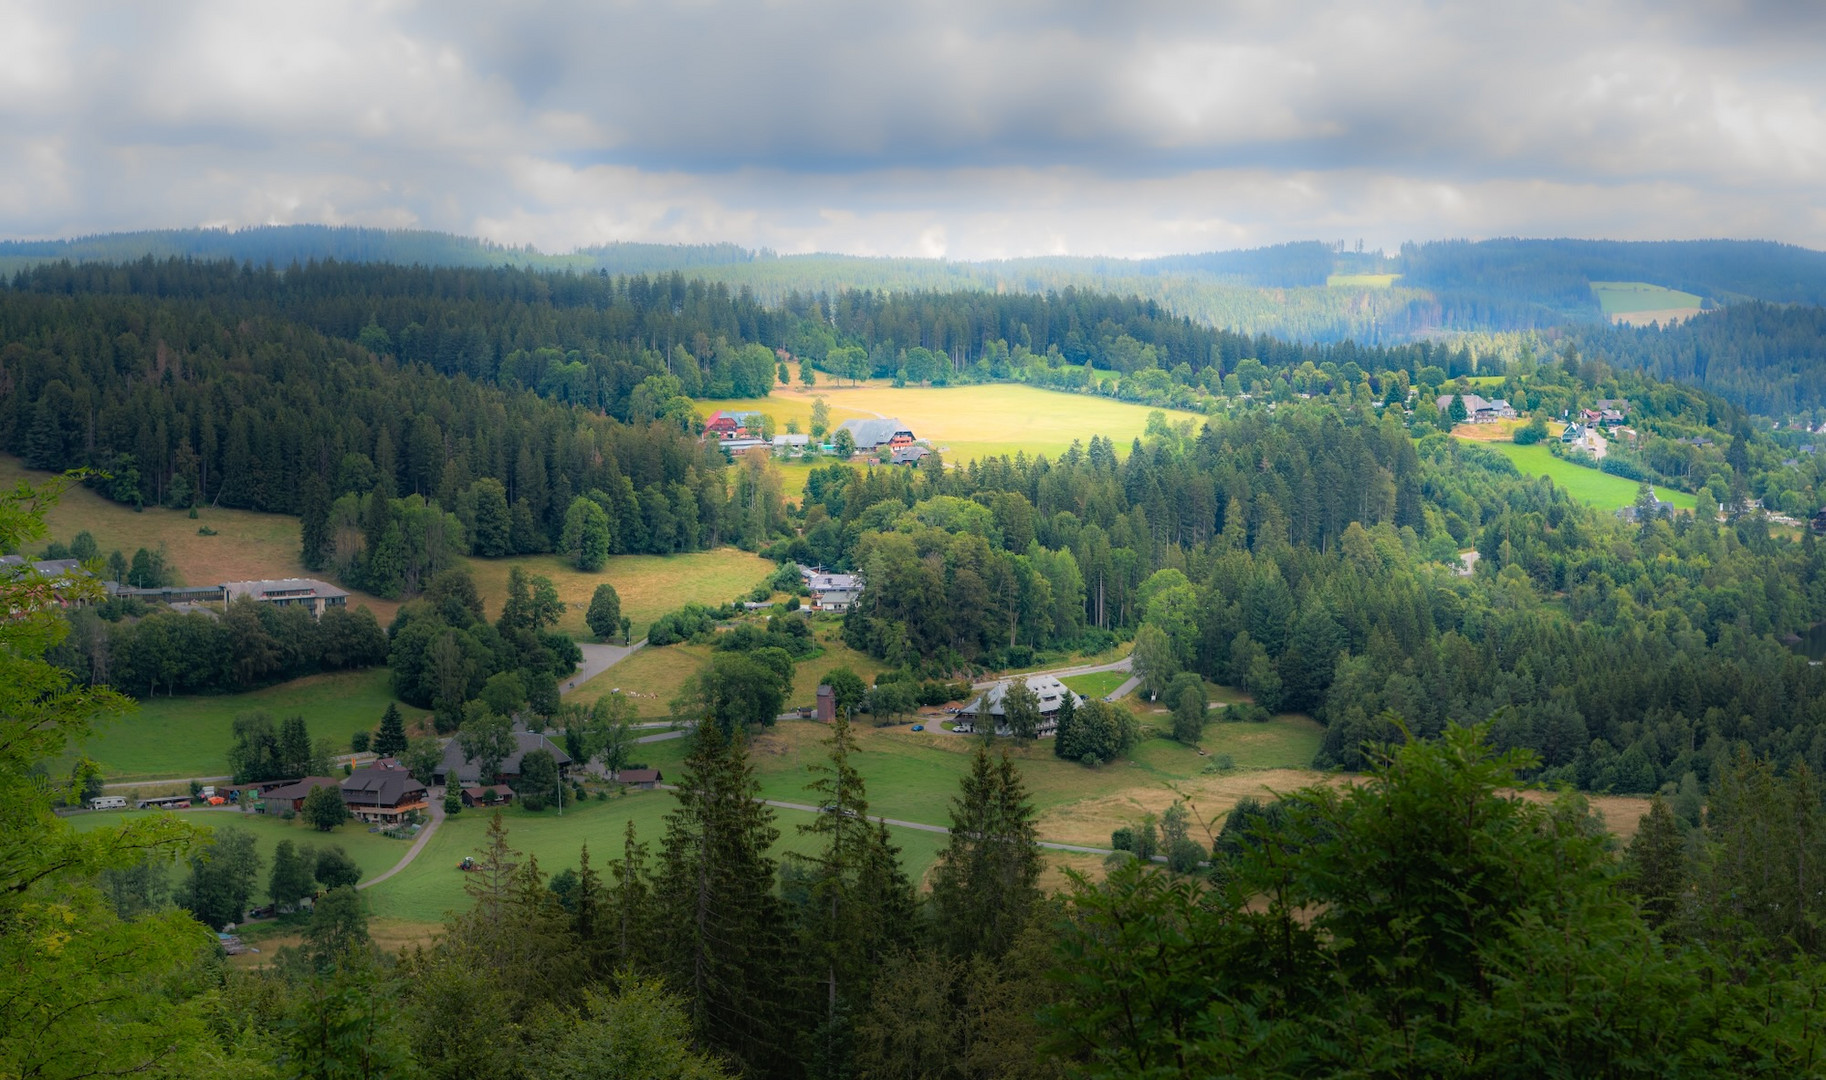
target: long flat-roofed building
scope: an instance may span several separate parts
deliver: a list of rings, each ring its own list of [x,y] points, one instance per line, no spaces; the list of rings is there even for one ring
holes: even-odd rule
[[[346,591],[319,580],[294,578],[230,582],[221,584],[225,599],[230,602],[244,597],[262,603],[309,606],[315,618],[320,618],[327,608],[346,606],[348,595]]]

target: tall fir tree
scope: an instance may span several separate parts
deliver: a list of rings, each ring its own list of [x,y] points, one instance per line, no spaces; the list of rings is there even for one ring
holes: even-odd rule
[[[330,524],[331,502],[328,486],[319,475],[312,473],[305,479],[301,503],[301,560],[307,571],[322,571],[329,565],[332,543]]]
[[[1037,884],[1043,865],[1034,824],[1035,813],[1018,771],[1005,752],[992,762],[986,742],[978,745],[970,773],[962,780],[960,794],[952,800],[949,838],[934,867],[932,893],[938,933],[944,944],[957,955],[999,957],[1011,946],[1040,895]]]
[[[373,743],[374,752],[381,757],[398,757],[406,751],[409,741],[404,729],[402,716],[396,703],[390,702],[381,720],[379,728]]]
[[[731,1058],[746,1073],[766,1076],[780,1072],[786,1040],[781,989],[790,979],[774,882],[777,866],[768,853],[779,834],[773,823],[773,811],[759,800],[759,788],[741,734],[725,735],[718,724],[700,724],[675,792],[677,807],[667,815],[664,848],[655,888],[663,967],[670,984],[682,995],[699,1037]]]

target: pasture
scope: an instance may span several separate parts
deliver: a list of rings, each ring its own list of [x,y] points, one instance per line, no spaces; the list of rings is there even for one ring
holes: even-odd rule
[[[319,674],[239,695],[156,697],[143,700],[131,714],[103,722],[84,747],[111,783],[222,775],[229,771],[227,754],[233,743],[232,722],[237,715],[263,709],[279,721],[296,714],[305,716],[312,738],[329,737],[341,753],[348,752],[350,734],[377,727],[388,704],[395,701],[390,689],[388,668],[380,667],[360,671]],[[424,715],[422,710],[401,705],[408,728]]]
[[[1401,278],[1402,274],[1388,273],[1386,274],[1332,274],[1327,277],[1326,285],[1330,288],[1368,289],[1387,289],[1393,286],[1395,282]]]
[[[1634,503],[1639,484],[1635,481],[1572,463],[1552,455],[1546,443],[1522,446],[1509,442],[1490,442],[1485,445],[1509,458],[1524,473],[1531,476],[1547,476],[1574,498],[1603,509],[1618,509]],[[1695,498],[1691,494],[1658,487],[1656,491],[1659,496],[1674,503],[1677,508],[1687,511],[1694,510]]]
[[[467,560],[490,619],[497,616],[505,599],[511,566],[519,565],[528,576],[542,575],[551,579],[566,607],[557,627],[580,640],[594,640],[584,620],[594,589],[604,582],[616,587],[623,615],[631,619],[634,640],[640,640],[652,620],[689,602],[718,606],[742,596],[776,570],[773,564],[753,554],[727,547],[668,556],[640,555],[612,556],[600,572],[582,572],[561,556],[553,555]]]
[[[46,516],[47,536],[25,549],[35,555],[50,539],[67,543],[83,529],[92,533],[104,557],[117,548],[130,560],[136,549],[164,550],[167,561],[185,584],[206,585],[227,581],[306,576],[300,557],[299,520],[292,516],[200,507],[194,520],[184,511],[153,507],[139,511],[105,499],[85,487],[72,486]],[[16,457],[0,456],[0,483],[9,486],[21,479],[40,484],[55,475],[26,469]],[[367,605],[385,627],[397,609],[398,603],[351,590],[349,606]],[[204,528],[213,530],[214,535],[203,535]]]
[[[1652,323],[1671,325],[1696,316],[1702,311],[1703,298],[1690,293],[1641,282],[1594,282],[1591,288],[1605,315],[1611,322],[1636,326],[1646,326]]]

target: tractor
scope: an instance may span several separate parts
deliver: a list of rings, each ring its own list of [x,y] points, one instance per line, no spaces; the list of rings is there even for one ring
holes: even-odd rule
[[[458,871],[469,872],[475,871],[480,869],[475,860],[471,857],[464,857],[457,867]]]

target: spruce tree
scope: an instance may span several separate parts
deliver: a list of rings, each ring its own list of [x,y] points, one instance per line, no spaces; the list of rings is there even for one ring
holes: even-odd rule
[[[857,748],[848,719],[839,714],[824,745],[828,748],[827,762],[808,767],[817,778],[805,789],[815,795],[820,812],[812,823],[798,826],[801,833],[822,838],[822,850],[811,859],[815,869],[805,921],[803,951],[820,959],[822,969],[816,973],[824,985],[825,1043],[833,1038],[843,1004],[860,1005],[871,975],[900,941],[915,903],[912,888],[899,864],[898,850],[889,840],[884,824],[869,824],[865,782],[849,760]],[[827,1060],[837,1057],[827,1045],[822,1052]]]
[[[960,794],[952,800],[949,839],[934,868],[932,895],[940,939],[954,954],[999,957],[1011,946],[1040,895],[1037,884],[1043,866],[1034,824],[1035,813],[1017,770],[1005,752],[992,764],[986,743],[979,743],[970,774],[962,780]]]
[[[1629,845],[1628,862],[1632,889],[1641,899],[1645,919],[1651,926],[1660,926],[1675,915],[1688,886],[1684,838],[1681,827],[1663,796],[1657,795],[1651,801],[1649,811],[1641,818],[1639,830]]]
[[[786,1037],[779,1020],[781,989],[788,977],[774,886],[776,865],[768,853],[778,836],[771,809],[759,800],[759,788],[739,730],[731,738],[716,723],[699,724],[675,792],[678,807],[667,815],[664,852],[655,887],[663,969],[683,999],[700,1038],[732,1059],[745,1072],[768,1072],[778,1061]]]
[[[397,707],[397,703],[390,702],[383,716],[377,733],[372,744],[375,753],[381,757],[397,758],[405,752],[409,741],[403,727],[403,718]]]
[[[301,561],[308,571],[321,571],[327,567],[331,548],[331,535],[329,525],[331,502],[329,490],[321,477],[313,473],[307,477],[302,494],[301,519]]]

